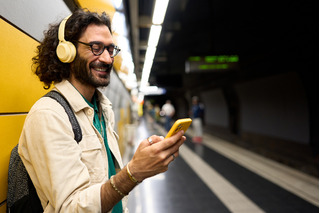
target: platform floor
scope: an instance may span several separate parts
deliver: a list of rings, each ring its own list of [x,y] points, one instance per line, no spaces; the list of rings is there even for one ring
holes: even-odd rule
[[[192,129],[188,129],[187,134],[187,140],[180,150],[180,155],[170,166],[168,171],[146,180],[135,188],[129,195],[129,201],[128,206],[130,213],[178,213],[233,212],[237,213],[280,212],[304,212],[308,213],[319,212],[319,184],[318,179],[263,157],[215,137],[205,134],[203,142],[195,144],[191,141]],[[133,153],[140,141],[151,135],[165,135],[166,131],[161,127],[148,118],[143,118],[137,127],[134,143],[131,149],[127,149],[124,156],[124,164],[131,158]]]

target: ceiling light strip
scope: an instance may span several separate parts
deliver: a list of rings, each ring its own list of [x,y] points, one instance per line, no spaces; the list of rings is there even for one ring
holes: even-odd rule
[[[155,7],[153,15],[152,22],[153,24],[158,25],[162,24],[165,16],[169,0],[156,0]]]
[[[160,36],[162,28],[161,23],[162,25],[165,16],[169,1],[170,0],[156,0],[155,6],[154,9],[152,21],[153,25],[151,27],[148,41],[148,45],[145,57],[145,60],[142,72],[142,76],[140,84],[140,89],[147,86],[148,84],[150,74],[156,50]]]

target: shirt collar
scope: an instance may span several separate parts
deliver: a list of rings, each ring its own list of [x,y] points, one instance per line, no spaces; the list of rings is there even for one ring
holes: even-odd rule
[[[95,110],[95,112],[98,112],[99,111],[97,101],[97,93],[95,92],[92,99],[92,102],[90,102],[83,96],[82,96],[84,100],[85,100],[87,104]]]
[[[87,107],[88,107],[88,105],[93,108],[95,107],[89,104],[92,104],[85,99],[86,98],[80,98],[83,97],[80,92],[78,92],[76,88],[67,80],[63,80],[62,82],[58,83],[55,84],[56,89],[61,92],[66,98],[74,110],[77,112]],[[103,95],[99,89],[97,89],[95,93],[96,99],[97,101],[98,99],[103,109],[103,111],[107,108],[111,109],[112,105],[109,99]]]

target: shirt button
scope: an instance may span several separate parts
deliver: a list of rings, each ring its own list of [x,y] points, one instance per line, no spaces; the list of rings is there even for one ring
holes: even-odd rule
[[[92,109],[88,109],[87,114],[91,116],[93,114],[93,110]]]

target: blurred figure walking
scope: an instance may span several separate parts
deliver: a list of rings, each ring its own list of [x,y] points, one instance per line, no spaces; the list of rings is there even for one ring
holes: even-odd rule
[[[204,115],[204,106],[203,104],[199,102],[199,98],[197,96],[193,96],[195,97],[192,97],[192,109],[191,116],[193,120],[192,124],[194,131],[194,135],[192,139],[192,141],[196,143],[200,143],[202,142],[203,132],[203,127],[202,127]]]
[[[166,119],[165,120],[165,127],[166,131],[169,131],[171,127],[172,118],[175,113],[175,109],[173,105],[172,105],[170,100],[167,100],[165,104],[163,105],[161,111],[162,109],[163,114],[164,114]]]

